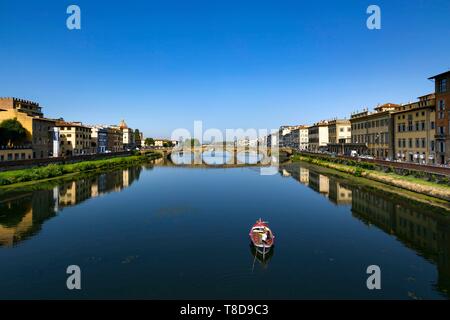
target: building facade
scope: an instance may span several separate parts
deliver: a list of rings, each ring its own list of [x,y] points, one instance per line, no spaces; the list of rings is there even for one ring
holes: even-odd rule
[[[345,154],[344,148],[345,144],[351,143],[351,125],[350,120],[344,119],[333,119],[328,122],[328,150],[335,153],[340,154]]]
[[[308,127],[304,125],[299,125],[295,126],[286,126],[280,127],[279,132],[280,140],[280,144],[282,147],[286,147],[301,151],[307,150],[309,141],[308,138]]]
[[[435,96],[436,102],[435,113],[436,131],[435,135],[436,147],[436,160],[438,164],[450,164],[450,116],[449,118],[450,110],[450,71],[428,78],[435,81]]]
[[[58,128],[60,141],[59,156],[78,156],[83,155],[92,154],[96,153],[96,147],[92,146],[91,128],[82,124],[81,122],[74,122],[56,121],[56,127]]]
[[[328,121],[322,121],[314,124],[308,128],[308,151],[313,152],[318,152],[326,148],[329,140],[328,133]]]
[[[352,143],[357,144],[367,144],[367,154],[380,159],[393,158],[393,125],[391,119],[391,114],[399,109],[399,104],[388,103],[377,106],[374,110],[374,112],[369,112],[367,109],[361,112],[352,113],[350,121],[351,123],[351,135]]]
[[[55,121],[50,119],[44,118],[40,107],[38,103],[16,98],[0,98],[0,122],[9,119],[17,119],[25,129],[27,134],[27,138],[26,144],[30,144],[32,148],[32,159],[38,159],[47,158],[52,156],[53,150],[52,130],[55,125]]]
[[[13,111],[17,111],[28,115],[32,117],[38,117],[42,118],[43,116],[42,109],[39,105],[39,103],[34,102],[22,99],[11,97],[2,97],[0,100],[0,109]]]
[[[133,129],[128,127],[128,126],[124,120],[122,120],[119,124],[118,126],[114,125],[110,126],[111,128],[120,130],[122,133],[122,141],[123,149],[133,149],[136,147],[134,131]]]
[[[435,113],[436,103],[434,94],[419,97],[419,101],[401,106],[398,111],[392,114],[393,126],[395,131],[394,136],[394,158],[398,160],[422,164],[434,164],[436,160],[435,127]]]
[[[93,148],[95,148],[96,152],[99,153],[103,153],[107,152],[108,144],[108,136],[107,129],[106,127],[98,126],[95,126],[91,127],[91,144]]]
[[[309,133],[308,126],[303,126],[300,126],[298,130],[299,130],[299,149],[300,151],[304,151],[308,150],[309,140]]]
[[[121,130],[116,128],[108,127],[106,128],[107,134],[107,151],[112,152],[119,152],[124,150],[123,143],[123,134]]]
[[[25,160],[32,159],[33,153],[31,146],[18,146],[14,147],[0,146],[0,162],[9,161],[21,160]]]

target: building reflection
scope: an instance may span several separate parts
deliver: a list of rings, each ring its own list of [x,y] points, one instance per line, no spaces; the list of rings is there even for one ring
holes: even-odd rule
[[[450,218],[447,214],[433,211],[428,208],[410,201],[397,201],[387,194],[380,194],[367,191],[360,187],[356,187],[353,191],[352,211],[352,215],[369,225],[373,225],[394,236],[407,246],[415,250],[419,255],[432,262],[437,266],[438,273],[437,288],[442,292],[448,295],[450,287]]]
[[[292,177],[302,184],[309,187],[315,191],[321,194],[337,205],[350,205],[352,202],[352,190],[345,183],[334,178],[327,176],[297,165],[292,165],[280,168],[280,174],[284,176],[290,176]]]
[[[19,197],[13,197],[0,200],[0,246],[12,246],[27,238],[31,237],[39,231],[43,222],[53,217],[61,210],[66,207],[76,205],[88,199],[97,197],[112,192],[117,192],[129,186],[134,182],[138,180],[142,169],[141,167],[134,167],[117,171],[105,173],[95,176],[81,179],[64,183],[49,190],[42,190],[30,192]]]
[[[375,190],[361,185],[352,184],[345,180],[325,175],[303,168],[297,164],[292,164],[280,169],[288,172],[290,176],[324,196],[337,205],[351,205],[352,215],[366,224],[375,226],[387,233],[394,236],[404,244],[437,266],[438,273],[437,286],[438,290],[447,295],[450,290],[450,217],[446,210],[430,206],[382,191]],[[309,182],[307,183],[305,177],[309,170]]]

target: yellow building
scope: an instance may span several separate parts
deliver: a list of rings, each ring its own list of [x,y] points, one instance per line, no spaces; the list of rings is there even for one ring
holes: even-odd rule
[[[397,111],[400,106],[396,104],[388,103],[376,107],[373,112],[369,112],[367,109],[361,112],[352,113],[350,121],[351,123],[351,136],[352,144],[367,144],[367,153],[373,157],[383,159],[388,158],[392,158],[393,154],[393,139],[391,117],[391,113]]]
[[[83,155],[92,154],[96,153],[96,147],[92,143],[91,132],[91,128],[83,125],[81,122],[74,122],[56,121],[56,126],[59,130],[59,137],[60,141],[59,156],[76,156]]]
[[[17,223],[12,226],[6,225],[0,223],[0,247],[4,246],[8,247],[12,246],[19,241],[28,234],[30,230],[33,226],[33,209],[31,206],[27,206],[24,211],[23,215]]]
[[[436,160],[435,129],[435,110],[436,102],[434,94],[430,94],[419,98],[419,101],[401,106],[400,110],[392,114],[394,123],[395,135],[394,154],[395,158],[404,161],[425,164],[434,164]]]
[[[52,131],[55,124],[55,120],[45,119],[38,104],[30,101],[14,98],[0,98],[0,122],[10,119],[17,119],[25,129],[27,133],[27,144],[31,145],[32,149],[32,158],[37,159],[47,158],[52,155],[53,149],[53,144]]]
[[[352,190],[347,188],[341,184],[341,183],[334,179],[330,179],[329,190],[329,199],[334,203],[338,205],[348,205],[352,203]]]
[[[328,122],[328,151],[333,152],[340,154],[344,154],[344,145],[351,142],[351,125],[350,120],[344,119],[334,119],[329,121]]]
[[[32,159],[33,153],[31,147],[16,148],[0,147],[0,162],[7,161],[21,160]]]

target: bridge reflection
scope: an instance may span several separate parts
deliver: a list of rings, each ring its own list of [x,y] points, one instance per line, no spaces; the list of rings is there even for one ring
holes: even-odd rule
[[[193,150],[189,149],[185,150],[179,149],[175,149],[168,153],[168,157],[174,165],[208,165],[215,166],[213,165],[231,166],[238,165],[261,164],[270,164],[271,158],[267,149],[249,148],[228,148],[224,149],[218,148],[205,147]]]

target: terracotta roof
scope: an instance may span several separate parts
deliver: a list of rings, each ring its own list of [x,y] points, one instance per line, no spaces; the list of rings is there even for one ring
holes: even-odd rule
[[[120,124],[119,125],[120,128],[123,129],[127,129],[128,127],[124,120],[121,120]]]

